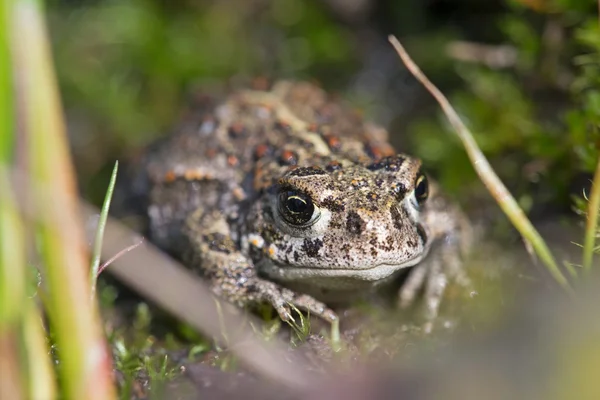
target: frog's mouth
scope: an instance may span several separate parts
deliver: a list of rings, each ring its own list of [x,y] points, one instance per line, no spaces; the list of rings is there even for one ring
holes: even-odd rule
[[[390,277],[395,273],[418,264],[427,254],[426,250],[413,258],[403,262],[394,264],[386,263],[382,263],[371,266],[361,266],[349,268],[341,268],[338,266],[326,267],[328,266],[299,266],[281,265],[271,261],[263,262],[259,267],[260,271],[267,275],[272,279],[284,282],[301,282],[323,287],[336,286],[335,280],[350,281],[375,282],[383,280]]]

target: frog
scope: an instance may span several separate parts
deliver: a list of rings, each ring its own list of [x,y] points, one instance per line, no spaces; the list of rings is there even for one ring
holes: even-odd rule
[[[442,194],[437,183],[426,176],[420,158],[396,152],[389,142],[387,129],[365,119],[360,111],[351,107],[313,82],[278,81],[268,85],[238,89],[220,99],[209,96],[199,97],[195,106],[169,135],[150,147],[143,158],[135,187],[145,195],[143,205],[148,221],[148,234],[154,243],[201,275],[216,296],[243,308],[255,308],[270,304],[283,321],[293,321],[292,310],[300,310],[329,322],[340,319],[332,305],[353,301],[402,277],[395,299],[401,308],[414,305],[422,292],[426,320],[434,320],[438,314],[445,290],[450,281],[470,285],[463,263],[472,243],[472,226],[460,208]]]

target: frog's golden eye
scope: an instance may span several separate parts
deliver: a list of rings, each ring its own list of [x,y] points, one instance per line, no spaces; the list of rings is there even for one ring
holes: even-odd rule
[[[415,185],[415,197],[419,205],[422,205],[427,199],[429,195],[429,186],[427,178],[424,174],[420,174],[417,178]]]
[[[303,193],[293,190],[284,190],[280,192],[278,199],[278,206],[279,212],[285,221],[286,220],[290,224],[302,226],[307,224],[314,219],[315,207],[311,198]]]

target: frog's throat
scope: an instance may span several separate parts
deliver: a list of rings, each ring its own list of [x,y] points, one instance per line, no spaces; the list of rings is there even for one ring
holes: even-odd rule
[[[389,264],[383,263],[371,266],[361,266],[350,268],[316,266],[300,266],[280,265],[275,263],[271,260],[263,260],[258,267],[260,271],[275,280],[286,282],[304,281],[316,278],[343,278],[362,281],[371,281],[373,282],[386,279],[398,271],[415,265],[421,262],[427,255],[429,249],[427,246],[423,252],[413,258],[398,264]]]

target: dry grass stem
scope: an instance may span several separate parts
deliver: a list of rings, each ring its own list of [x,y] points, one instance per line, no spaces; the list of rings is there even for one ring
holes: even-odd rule
[[[271,380],[295,389],[306,388],[309,382],[319,381],[317,377],[308,375],[307,368],[298,361],[293,364],[281,358],[287,346],[274,339],[266,343],[253,333],[251,326],[259,326],[259,321],[250,314],[240,315],[243,311],[215,298],[210,290],[201,279],[146,241],[135,250],[115,259],[107,271],[148,299],[205,334],[218,338],[226,334],[229,347],[245,365]],[[102,255],[107,258],[120,251],[124,243],[139,242],[140,236],[112,218],[108,218]],[[89,219],[98,214],[98,210],[89,205],[84,205],[83,212]]]
[[[99,267],[97,273],[97,277],[110,265],[116,260],[121,257],[125,254],[132,250],[133,250],[143,244],[144,240],[142,237],[139,242],[129,246],[124,249],[120,251],[104,263]]]
[[[477,145],[472,135],[442,92],[433,84],[429,80],[411,58],[397,39],[393,36],[389,36],[389,40],[408,69],[424,86],[433,96],[437,101],[462,142],[474,168],[483,183],[524,239],[530,244],[556,281],[565,289],[571,293],[571,287],[568,281],[561,271],[545,242],[526,216],[516,201],[496,174]]]
[[[596,239],[598,232],[598,225],[600,214],[600,160],[599,158],[593,180],[588,203],[587,217],[585,235],[583,249],[583,267],[585,271],[589,271],[592,265],[596,243]]]

